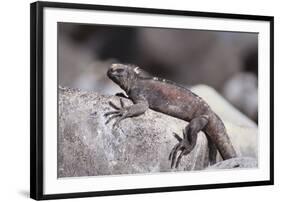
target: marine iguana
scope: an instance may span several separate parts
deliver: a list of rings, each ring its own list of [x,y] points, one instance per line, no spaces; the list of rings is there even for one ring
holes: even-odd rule
[[[114,127],[126,118],[138,116],[144,113],[148,108],[189,122],[183,131],[183,138],[174,132],[174,135],[178,142],[172,149],[169,156],[169,160],[171,160],[171,168],[175,167],[177,168],[182,157],[190,153],[194,148],[196,144],[198,131],[202,131],[205,133],[208,140],[209,152],[209,158],[210,164],[214,164],[216,161],[217,149],[224,160],[237,157],[236,152],[232,144],[222,121],[218,116],[203,99],[186,88],[181,86],[174,82],[168,80],[150,76],[149,74],[137,66],[124,64],[112,64],[107,72],[107,76],[124,90],[129,98],[133,101],[133,105],[125,107],[121,97],[120,100],[121,107],[111,102],[108,103],[116,110],[104,113],[104,117],[109,117],[106,122],[106,124],[116,117],[116,122],[112,125]]]

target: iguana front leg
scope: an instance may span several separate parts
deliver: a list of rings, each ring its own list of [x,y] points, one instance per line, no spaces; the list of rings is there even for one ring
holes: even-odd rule
[[[115,109],[114,111],[111,111],[104,114],[105,118],[106,117],[110,116],[108,119],[107,120],[105,124],[107,124],[112,120],[115,118],[117,119],[113,125],[113,127],[117,126],[121,121],[127,118],[132,117],[138,116],[142,114],[147,110],[149,106],[147,101],[143,99],[138,100],[135,104],[126,107],[121,97],[120,99],[120,103],[121,107],[119,107],[113,103],[109,101],[109,105]],[[111,116],[109,115],[113,115]]]
[[[177,168],[180,162],[181,158],[185,155],[189,154],[192,151],[196,144],[197,140],[198,133],[207,125],[208,121],[208,117],[206,116],[202,116],[192,119],[183,132],[183,138],[181,138],[178,134],[174,133],[175,138],[180,142],[176,144],[171,151],[169,156],[169,160],[171,160],[171,168],[175,167]],[[180,150],[181,152],[176,161],[177,154]]]

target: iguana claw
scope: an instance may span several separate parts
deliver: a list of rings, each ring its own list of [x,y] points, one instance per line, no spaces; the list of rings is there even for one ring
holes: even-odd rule
[[[169,155],[169,160],[171,160],[171,168],[173,168],[175,164],[175,169],[176,168],[177,168],[183,156],[189,154],[192,150],[193,148],[186,139],[182,138],[176,133],[174,133],[174,137],[178,140],[178,143],[174,146]],[[180,150],[182,152],[180,153],[177,158],[177,154]],[[184,130],[183,133],[185,133],[185,132]],[[185,136],[185,134],[184,134],[184,138]]]
[[[117,119],[113,125],[113,127],[117,126],[121,121],[122,120],[126,118],[127,118],[127,111],[124,104],[123,100],[120,97],[120,103],[121,107],[117,106],[117,105],[110,101],[109,104],[109,105],[116,110],[112,111],[111,111],[104,114],[105,118],[106,117],[110,116],[110,117],[109,117],[105,123],[106,124],[110,123],[109,122],[115,118],[117,118]],[[111,115],[112,115],[111,117],[110,115]]]

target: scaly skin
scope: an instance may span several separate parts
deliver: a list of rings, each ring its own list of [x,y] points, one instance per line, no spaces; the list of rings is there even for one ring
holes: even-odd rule
[[[202,130],[205,133],[209,143],[209,154],[210,164],[214,164],[216,160],[217,148],[223,159],[235,158],[237,155],[230,140],[223,123],[220,118],[216,115],[204,100],[189,90],[173,82],[155,77],[152,77],[138,67],[133,65],[113,64],[107,72],[108,77],[121,87],[126,93],[129,99],[133,100],[134,105],[126,107],[125,108],[121,98],[121,107],[116,106],[115,104],[110,102],[110,105],[116,110],[106,113],[105,116],[113,115],[107,120],[106,124],[112,120],[112,119],[117,118],[116,122],[113,124],[113,128],[124,119],[130,117],[138,116],[144,113],[148,108],[189,122],[189,123],[183,131],[183,138],[174,133],[174,135],[178,142],[172,150],[169,156],[169,160],[171,160],[171,167],[178,167],[179,164],[182,157],[192,151],[196,144],[198,132]]]

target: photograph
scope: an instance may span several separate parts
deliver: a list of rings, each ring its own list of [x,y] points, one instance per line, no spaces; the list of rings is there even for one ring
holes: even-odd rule
[[[211,171],[221,169],[254,169],[258,167],[258,37],[258,33],[164,28],[102,25],[58,22],[57,26],[58,74],[58,127],[57,174],[58,178],[71,177],[111,175],[145,174],[162,172],[193,171]]]
[[[31,59],[30,76],[31,88],[30,181],[31,197],[37,200],[179,191],[266,185],[272,185],[274,177],[273,144],[273,16],[176,10],[148,8],[50,2],[36,2],[31,4],[31,30],[30,34]]]

